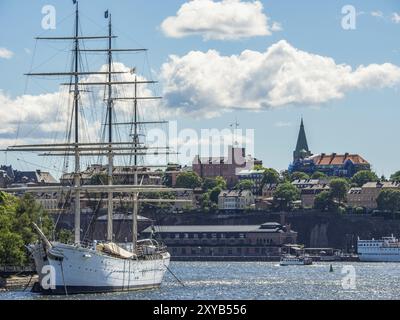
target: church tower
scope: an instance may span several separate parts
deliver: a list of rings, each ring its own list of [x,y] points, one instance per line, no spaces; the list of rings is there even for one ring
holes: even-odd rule
[[[303,159],[312,155],[312,154],[309,149],[308,146],[307,140],[304,127],[303,118],[301,118],[301,123],[298,137],[295,151],[293,153],[293,161],[295,162],[298,160]]]

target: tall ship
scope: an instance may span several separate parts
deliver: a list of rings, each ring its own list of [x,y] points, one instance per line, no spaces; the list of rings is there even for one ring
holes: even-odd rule
[[[145,156],[167,155],[171,153],[168,147],[149,148],[142,140],[143,136],[140,130],[145,125],[159,123],[155,121],[140,121],[139,116],[138,101],[159,99],[160,97],[138,95],[139,92],[150,92],[138,89],[140,85],[155,83],[136,75],[135,67],[127,71],[116,68],[113,59],[114,53],[138,53],[146,49],[128,49],[114,48],[113,41],[117,36],[113,34],[111,15],[107,10],[104,15],[108,22],[108,32],[104,35],[87,36],[81,35],[78,2],[74,0],[74,32],[72,36],[52,37],[38,37],[37,40],[72,41],[72,56],[71,70],[67,72],[43,72],[29,73],[28,76],[51,77],[68,77],[69,82],[61,84],[68,88],[68,94],[71,107],[69,129],[64,142],[29,145],[17,145],[8,147],[6,152],[31,152],[42,156],[63,158],[73,163],[73,183],[68,185],[11,188],[0,190],[11,193],[33,193],[54,192],[71,195],[72,209],[74,216],[74,243],[63,243],[49,240],[36,224],[35,228],[40,236],[40,241],[29,246],[40,279],[35,286],[36,291],[46,294],[65,294],[109,292],[156,288],[160,286],[170,263],[170,255],[164,246],[153,239],[138,240],[137,220],[140,201],[146,202],[146,194],[152,193],[151,201],[166,202],[173,202],[175,199],[154,199],[154,194],[180,192],[184,189],[169,188],[155,184],[144,184],[139,180],[140,170],[151,167],[142,163]],[[107,225],[107,240],[99,241],[82,239],[81,220],[81,195],[88,193],[106,195]],[[83,96],[96,86],[104,91],[102,102],[104,109],[104,134],[101,141],[89,141],[81,139],[87,129],[82,128],[83,104],[88,100]],[[114,197],[123,195],[132,204],[132,245],[123,248],[114,241],[113,223]],[[81,164],[83,159],[103,158],[107,163],[107,182],[102,184],[81,184]],[[115,159],[129,157],[130,168],[134,170],[134,183],[121,185],[113,184],[113,172]],[[118,109],[114,107],[117,101],[127,102],[132,109],[132,119],[127,122],[115,122]],[[90,71],[86,60],[82,58],[83,54],[104,54],[106,59],[100,71]],[[117,126],[129,129],[126,140],[115,134]],[[92,48],[85,45],[93,39],[95,44],[104,41],[105,46],[101,48]],[[121,95],[121,91],[129,92]],[[126,75],[130,77],[117,78]]]
[[[389,237],[383,237],[382,239],[374,240],[376,239],[368,240],[362,240],[358,239],[357,250],[360,261],[367,262],[400,262],[400,241],[392,235]]]

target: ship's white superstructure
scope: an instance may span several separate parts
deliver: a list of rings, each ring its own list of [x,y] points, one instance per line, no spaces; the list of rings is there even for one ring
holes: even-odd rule
[[[368,240],[362,240],[358,239],[357,250],[360,261],[371,262],[400,262],[400,241],[392,235],[393,236],[387,237],[383,237],[382,239],[374,240],[376,239]]]
[[[298,265],[310,265],[312,264],[312,260],[310,257],[304,256],[300,256],[286,255],[281,258],[280,263],[281,266]]]

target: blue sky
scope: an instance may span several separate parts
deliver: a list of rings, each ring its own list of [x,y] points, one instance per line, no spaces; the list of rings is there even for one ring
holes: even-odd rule
[[[115,31],[120,37],[117,41],[118,47],[134,47],[141,46],[150,49],[148,56],[151,68],[155,70],[154,78],[171,54],[183,57],[191,51],[206,52],[211,49],[218,51],[221,56],[239,55],[245,50],[264,52],[275,43],[285,40],[296,49],[312,54],[332,58],[337,65],[346,64],[355,69],[361,65],[390,63],[400,67],[400,24],[391,20],[394,12],[400,13],[400,4],[397,0],[377,1],[315,1],[311,0],[297,1],[282,0],[278,1],[262,1],[264,13],[270,23],[278,22],[282,29],[269,35],[226,40],[204,40],[201,35],[190,35],[180,38],[168,37],[161,28],[162,22],[168,17],[176,15],[179,8],[187,1],[97,0],[94,6],[94,1],[80,0],[81,22],[85,34],[100,34],[106,30],[106,22],[103,17],[104,10],[109,9],[113,17]],[[399,100],[399,82],[393,86],[348,90],[341,99],[330,99],[319,104],[303,102],[277,107],[271,107],[256,111],[246,111],[234,108],[208,119],[191,114],[182,114],[178,120],[178,128],[226,128],[238,118],[241,128],[255,129],[255,156],[263,160],[266,166],[285,170],[291,160],[301,116],[303,115],[310,149],[315,153],[343,152],[359,153],[370,162],[378,174],[388,175],[399,169],[400,150],[397,146],[398,121],[400,117]],[[34,95],[57,90],[57,84],[49,81],[27,83],[23,74],[30,70],[35,44],[33,37],[40,35],[67,35],[72,32],[73,12],[72,1],[45,1],[1,0],[0,5],[0,47],[8,49],[14,53],[10,59],[0,59],[0,88],[11,100],[26,93]],[[57,29],[44,32],[41,26],[42,6],[52,4],[57,9]],[[354,6],[358,12],[356,30],[345,30],[341,27],[342,7],[349,4]],[[38,66],[54,54],[54,47],[39,46],[33,65]],[[53,70],[61,65],[63,71],[66,57],[59,53],[42,70]],[[15,162],[13,156],[8,155],[7,161],[22,169],[34,168],[25,163]],[[131,64],[128,56],[121,56],[121,63]],[[26,158],[31,162],[40,163],[40,159]],[[0,162],[5,163],[5,157],[1,153]],[[139,59],[138,65],[145,63]]]

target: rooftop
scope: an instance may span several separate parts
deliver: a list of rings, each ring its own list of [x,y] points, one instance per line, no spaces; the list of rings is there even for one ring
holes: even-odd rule
[[[159,233],[204,233],[233,232],[231,233],[240,232],[253,232],[276,233],[284,233],[283,227],[278,223],[274,224],[268,225],[202,225],[184,225],[174,226],[170,225],[162,226],[154,226],[154,229]],[[148,233],[152,232],[153,228],[149,227],[142,231],[144,233]],[[293,233],[295,231],[289,231]]]
[[[242,175],[258,174],[263,174],[264,172],[264,170],[241,170],[237,175],[241,176]]]
[[[219,197],[237,197],[244,196],[252,193],[251,192],[250,190],[224,190],[220,192]]]
[[[385,181],[383,182],[379,181],[377,182],[368,182],[363,185],[362,188],[400,188],[400,182],[394,181]]]
[[[330,154],[325,154],[324,153],[320,154],[314,155],[308,158],[309,159],[313,160],[313,162],[317,165],[343,165],[346,161],[350,161],[354,163],[355,164],[369,164],[366,160],[359,155],[357,154],[351,154],[347,153],[343,154],[338,154],[334,153]]]

